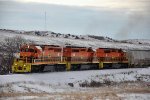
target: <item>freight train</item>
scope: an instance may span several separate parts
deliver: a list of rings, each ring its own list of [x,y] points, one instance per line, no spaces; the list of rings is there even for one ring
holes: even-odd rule
[[[95,50],[94,50],[91,48],[83,47],[67,46],[63,47],[55,45],[35,45],[31,44],[29,45],[25,45],[21,46],[19,54],[19,57],[14,60],[12,67],[12,72],[15,73],[35,72],[52,71],[64,71],[77,70],[94,69],[113,68],[123,68],[134,67],[135,65],[139,66],[138,65],[142,66],[145,65],[150,65],[150,52],[148,51],[146,52],[145,50],[145,55],[147,56],[142,56],[143,58],[141,58],[145,60],[137,60],[140,57],[134,57],[134,55],[138,55],[140,51],[136,51],[136,53],[133,51],[127,52],[121,49],[111,48],[98,48]],[[134,60],[136,60],[137,61],[135,63]],[[148,57],[146,58],[143,57]]]

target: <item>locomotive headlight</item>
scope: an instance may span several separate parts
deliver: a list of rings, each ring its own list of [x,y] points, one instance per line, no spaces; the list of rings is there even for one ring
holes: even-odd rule
[[[15,64],[16,66],[18,65],[16,64]]]
[[[25,64],[24,67],[26,66]]]

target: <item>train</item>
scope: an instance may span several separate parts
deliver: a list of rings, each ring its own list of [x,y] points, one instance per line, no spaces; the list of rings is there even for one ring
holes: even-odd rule
[[[79,70],[96,69],[100,69],[119,68],[125,68],[139,66],[149,66],[150,64],[150,52],[149,50],[145,51],[131,50],[127,51],[127,50],[112,48],[98,48],[94,50],[90,47],[65,46],[51,45],[45,45],[25,44],[27,45],[22,45],[20,48],[19,56],[15,58],[12,67],[12,73],[21,73],[36,72],[55,71],[72,71]]]

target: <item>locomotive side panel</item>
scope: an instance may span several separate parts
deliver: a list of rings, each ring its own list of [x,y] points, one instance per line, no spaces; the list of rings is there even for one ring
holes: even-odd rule
[[[114,61],[120,62],[118,61],[122,62],[120,61],[126,61],[127,60],[126,53],[127,52],[125,52],[120,49],[113,49],[109,48],[111,49],[107,48],[100,48],[96,50],[96,55],[99,60],[99,61],[103,61],[110,62],[108,61],[112,62],[116,62]]]
[[[61,59],[63,55],[62,48],[60,47],[46,46],[44,47],[46,48],[44,48],[42,57],[46,60],[44,61],[52,61],[52,60],[56,61],[61,62],[62,59]]]
[[[85,62],[92,62],[93,55],[94,53],[92,49],[90,48],[70,48],[66,47],[65,49],[64,47],[64,57],[68,58],[67,59],[67,61],[72,62],[80,63]]]
[[[76,70],[85,69],[89,69],[92,65],[93,58],[94,52],[91,48],[79,47],[67,47],[65,48],[64,49],[64,57],[68,58],[67,59],[66,69],[69,70]]]

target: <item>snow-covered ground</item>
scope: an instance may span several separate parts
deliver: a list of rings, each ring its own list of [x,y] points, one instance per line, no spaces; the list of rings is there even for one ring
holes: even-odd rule
[[[132,49],[139,49],[150,50],[150,40],[128,40],[121,42],[123,41],[116,41],[112,39],[107,37],[95,36],[92,37],[88,35],[81,35],[77,36],[68,34],[64,34],[48,32],[45,33],[41,32],[41,34],[47,34],[45,35],[38,35],[33,31],[29,32],[13,30],[0,30],[0,39],[2,42],[5,38],[10,37],[20,36],[30,41],[34,41],[37,44],[43,44],[58,45],[62,46],[69,45],[85,47],[92,47],[94,49],[101,47],[111,48],[115,48]]]
[[[0,96],[2,96],[2,99],[45,99],[56,98],[56,100],[60,99],[62,100],[66,100],[66,97],[68,100],[71,98],[77,99],[78,96],[81,96],[81,98],[86,100],[89,93],[93,93],[93,95],[90,94],[91,99],[96,100],[100,98],[105,100],[108,96],[109,100],[111,98],[115,100],[119,100],[119,98],[123,99],[124,100],[131,100],[141,98],[138,100],[149,100],[150,98],[150,67],[148,68],[140,68],[120,69],[98,70],[77,71],[63,72],[59,72],[39,73],[17,74],[4,75],[0,75]],[[106,94],[105,98],[97,95],[102,95]],[[43,94],[45,96],[39,96],[39,94]]]
[[[41,73],[37,73],[23,74],[19,74],[1,75],[0,78],[0,84],[4,84],[10,82],[8,83],[14,82],[18,82],[22,81],[29,82],[31,81],[40,83],[41,81],[45,83],[57,84],[61,84],[72,83],[76,84],[80,82],[77,81],[82,80],[82,81],[86,80],[88,81],[93,80],[102,81],[108,78],[112,81],[116,82],[127,81],[136,81],[137,79],[137,77],[143,77],[143,81],[150,82],[149,76],[144,76],[145,75],[150,75],[150,68],[134,68],[130,68],[128,69],[123,69],[99,70],[93,70],[77,71],[61,72],[57,72]],[[141,76],[142,74],[143,76]]]

